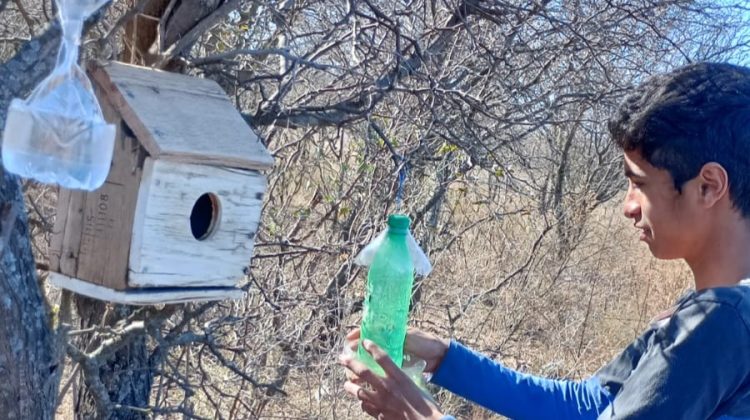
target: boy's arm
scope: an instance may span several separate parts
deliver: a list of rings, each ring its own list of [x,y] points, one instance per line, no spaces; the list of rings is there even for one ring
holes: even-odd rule
[[[432,377],[432,381],[454,393],[477,403],[495,412],[518,420],[547,418],[572,419],[596,418],[610,403],[609,393],[600,386],[597,378],[591,378],[582,382],[548,379],[525,374],[512,370],[477,353],[452,340],[450,347],[438,369]]]
[[[649,338],[648,349],[624,383],[610,407],[601,415],[600,419],[640,419],[671,418],[678,412],[681,418],[702,419],[718,414],[717,409],[744,383],[750,371],[750,333],[742,317],[733,305],[717,300],[703,299],[679,310],[666,325],[658,330]]]

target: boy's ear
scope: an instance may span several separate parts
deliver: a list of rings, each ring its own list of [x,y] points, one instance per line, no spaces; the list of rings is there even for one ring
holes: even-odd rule
[[[725,196],[728,196],[729,186],[729,181],[727,172],[720,164],[713,162],[709,162],[702,167],[698,177],[698,185],[700,189],[700,199],[706,207],[712,207]]]

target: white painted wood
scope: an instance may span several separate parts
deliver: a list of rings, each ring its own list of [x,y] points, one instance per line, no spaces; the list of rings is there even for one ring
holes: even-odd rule
[[[243,275],[235,275],[224,277],[218,277],[214,275],[208,275],[197,277],[188,273],[179,272],[175,273],[160,272],[156,273],[148,273],[129,271],[128,282],[129,286],[147,288],[154,287],[234,287]],[[177,259],[164,260],[164,265],[168,265],[171,261],[177,263],[184,263],[184,261],[177,261]],[[185,268],[191,267],[195,267],[200,264],[199,260],[194,263],[189,265],[184,265]]]
[[[233,286],[244,274],[244,269],[249,263],[259,222],[263,194],[266,188],[266,179],[255,172],[241,170],[175,162],[147,158],[144,165],[135,216],[129,263],[129,287],[204,286]],[[201,241],[194,238],[190,225],[190,215],[195,203],[203,193],[213,193],[218,197],[220,209],[219,219],[213,235]]]
[[[218,84],[212,80],[171,73],[119,63],[112,63],[105,66],[92,69],[92,77],[108,91],[108,97],[124,120],[133,131],[152,157],[157,158],[170,157],[171,160],[259,170],[270,169],[273,165],[273,158]]]
[[[57,287],[66,289],[78,294],[105,301],[123,304],[143,306],[161,304],[172,304],[201,301],[210,301],[230,299],[242,299],[245,294],[241,289],[233,288],[182,288],[160,289],[147,289],[118,291],[109,288],[66,276],[55,272],[49,272],[49,281]]]

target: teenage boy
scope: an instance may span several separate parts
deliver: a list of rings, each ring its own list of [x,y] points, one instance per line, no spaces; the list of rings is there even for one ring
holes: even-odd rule
[[[411,329],[405,340],[405,351],[427,361],[427,372],[433,372],[432,382],[500,414],[517,419],[707,419],[750,418],[750,214],[750,69],[727,64],[697,63],[650,79],[626,99],[608,125],[613,139],[624,152],[624,171],[629,183],[623,210],[655,257],[662,259],[684,259],[693,273],[695,289],[682,297],[619,355],[591,377],[582,381],[552,380],[519,373],[474,352],[455,341],[445,340]],[[425,397],[377,346],[367,341],[364,346],[384,368],[386,377],[379,377],[351,357],[341,361],[351,372],[344,388],[358,398],[364,411],[378,419],[451,419]],[[347,336],[351,345],[360,337],[357,329]]]

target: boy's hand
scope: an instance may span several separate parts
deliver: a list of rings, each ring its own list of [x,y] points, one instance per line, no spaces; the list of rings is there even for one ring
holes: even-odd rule
[[[432,373],[436,371],[443,359],[450,345],[450,341],[439,338],[433,335],[414,328],[408,328],[404,345],[404,352],[423,360],[426,362],[425,372]],[[346,335],[346,346],[356,353],[358,344],[360,337],[360,328],[355,328]]]
[[[362,410],[379,420],[400,419],[408,420],[441,419],[442,415],[436,405],[426,398],[415,384],[401,369],[397,367],[386,353],[371,341],[365,339],[363,346],[383,369],[386,377],[381,377],[370,370],[362,363],[356,360],[351,356],[341,356],[341,363],[358,379],[357,383],[348,380],[343,387],[346,391],[360,400]],[[370,390],[359,385],[364,383],[370,384]]]

